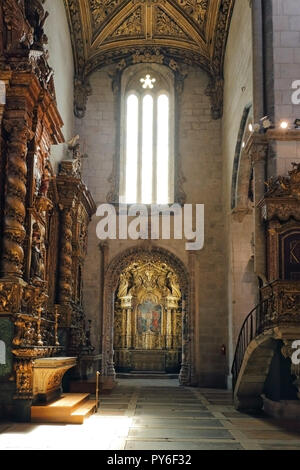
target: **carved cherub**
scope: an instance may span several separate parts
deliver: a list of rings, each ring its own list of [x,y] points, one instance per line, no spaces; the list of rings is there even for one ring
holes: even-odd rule
[[[4,284],[0,284],[0,305],[1,305],[3,310],[5,311],[5,310],[8,305],[9,304],[14,292],[14,288],[12,287],[5,286]]]
[[[47,197],[48,192],[50,183],[52,176],[50,168],[48,163],[46,163],[43,174],[40,189],[40,191],[39,191],[42,196]]]
[[[80,138],[78,134],[71,139],[67,142],[68,146],[68,149],[72,151],[73,160],[74,159],[80,158],[80,152],[79,148],[80,148],[79,140]]]

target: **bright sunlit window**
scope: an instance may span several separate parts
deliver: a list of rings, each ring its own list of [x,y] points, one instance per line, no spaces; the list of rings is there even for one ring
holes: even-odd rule
[[[138,203],[147,204],[168,204],[173,202],[173,194],[172,169],[173,169],[171,140],[172,136],[170,93],[166,86],[160,86],[160,82],[154,74],[147,73],[138,77],[135,87],[125,92],[124,108],[123,135],[121,141],[121,151],[120,192],[120,202],[128,204]]]

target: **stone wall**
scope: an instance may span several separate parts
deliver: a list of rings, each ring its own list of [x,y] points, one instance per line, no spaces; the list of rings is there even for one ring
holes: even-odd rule
[[[57,103],[60,114],[64,123],[63,132],[64,136],[67,142],[74,134],[73,96],[74,92],[73,88],[74,76],[73,55],[68,23],[63,0],[45,0],[44,10],[49,12],[49,16],[46,21],[45,26],[45,32],[49,41],[47,48],[49,51],[49,64],[54,70],[54,79]],[[51,153],[51,157],[54,168],[57,170],[57,165],[62,159],[67,158],[67,148],[65,144],[61,144],[52,147]]]
[[[188,267],[195,261],[196,296],[195,309],[192,313],[195,318],[195,379],[201,386],[224,386],[226,363],[224,357],[221,353],[221,345],[227,343],[227,320],[225,274],[224,220],[222,202],[222,170],[221,121],[211,120],[210,101],[205,92],[208,82],[208,75],[199,69],[190,67],[185,83],[184,91],[182,95],[179,129],[179,151],[182,161],[182,170],[186,180],[184,187],[187,197],[187,203],[205,204],[205,245],[202,251],[190,256],[185,249],[185,240],[158,240],[151,243],[165,248],[177,255]],[[110,189],[109,179],[113,166],[113,156],[116,151],[115,145],[116,135],[116,117],[114,113],[114,98],[111,87],[111,80],[108,74],[109,67],[93,74],[90,80],[92,93],[88,100],[86,116],[81,120],[76,120],[76,131],[80,134],[83,144],[83,149],[88,155],[88,159],[84,161],[83,177],[92,193],[97,205],[106,201],[106,196]],[[96,236],[97,217],[95,217],[90,227],[88,254],[84,276],[86,312],[93,321],[93,342],[99,348],[101,333],[101,257],[98,246],[99,242]],[[108,241],[108,263],[119,253],[132,246],[144,245],[148,242],[120,241]]]
[[[300,117],[300,104],[297,105],[292,103],[292,95],[295,90],[291,87],[294,81],[300,81],[300,2],[297,0],[273,0],[273,39],[274,77],[275,99],[275,125],[278,126],[281,120],[287,120],[292,128],[295,120]],[[275,149],[277,165],[275,170],[277,174],[286,174],[291,168],[291,162],[300,161],[300,142],[292,141],[277,142]]]
[[[222,126],[223,146],[224,201],[226,217],[225,243],[227,255],[227,297],[229,316],[229,346],[228,363],[230,368],[232,363],[237,337],[245,317],[256,304],[256,295],[257,289],[255,277],[253,270],[252,248],[254,225],[252,213],[240,219],[232,215],[231,204],[232,181],[234,160],[239,132],[245,107],[252,103],[253,99],[252,56],[252,28],[251,9],[248,2],[244,0],[236,0],[226,50],[224,70],[225,85],[224,90],[224,110]]]

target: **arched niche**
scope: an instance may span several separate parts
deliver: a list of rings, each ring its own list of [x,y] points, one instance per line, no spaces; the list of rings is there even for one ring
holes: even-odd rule
[[[114,339],[114,323],[115,301],[120,281],[120,274],[126,270],[131,264],[138,260],[146,262],[148,260],[154,263],[165,263],[176,274],[181,290],[182,301],[181,305],[182,319],[182,341],[181,366],[179,376],[180,383],[184,385],[190,384],[191,380],[191,370],[193,343],[193,321],[191,309],[191,287],[189,274],[183,262],[175,255],[167,250],[156,247],[151,247],[147,250],[137,246],[136,248],[131,248],[117,255],[110,263],[105,273],[104,287],[103,308],[102,343],[102,373],[103,381],[115,380],[114,353],[113,347]]]

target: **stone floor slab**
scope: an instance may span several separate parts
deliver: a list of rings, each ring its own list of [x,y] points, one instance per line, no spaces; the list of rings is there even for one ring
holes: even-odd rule
[[[166,442],[142,441],[127,441],[126,443],[125,450],[179,450],[183,451],[188,450],[224,450],[228,451],[239,450],[243,450],[243,447],[238,443],[229,443],[211,442],[209,443],[177,441],[175,442]]]
[[[194,440],[205,439],[227,439],[234,440],[233,436],[227,430],[221,429],[187,429],[179,428],[175,429],[171,428],[146,428],[148,429],[140,428],[131,428],[129,432],[128,437],[132,438],[147,439],[155,438],[158,439],[186,439]]]

